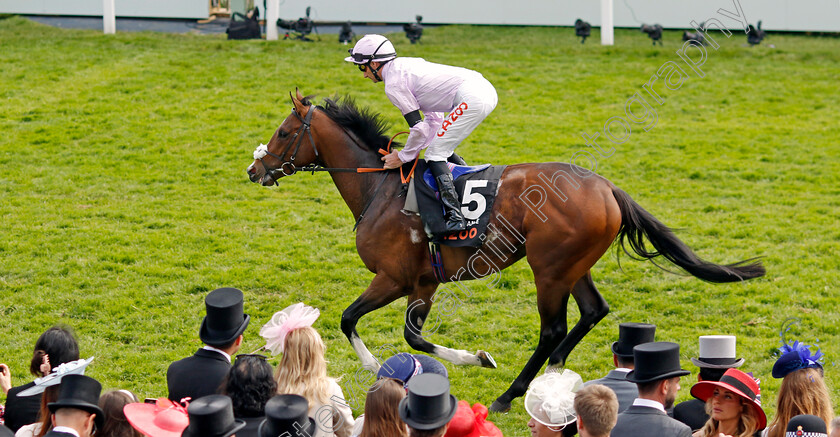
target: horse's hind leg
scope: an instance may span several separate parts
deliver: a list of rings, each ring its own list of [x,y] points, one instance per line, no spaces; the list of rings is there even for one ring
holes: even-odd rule
[[[581,316],[579,320],[548,358],[548,369],[560,368],[564,366],[567,358],[573,349],[594,326],[609,313],[609,306],[592,281],[591,272],[587,272],[581,279],[576,282],[572,290],[572,294],[579,308]]]
[[[425,323],[434,302],[438,303],[444,315],[452,315],[452,311],[457,310],[461,301],[445,288],[435,293],[438,284],[425,286],[419,286],[410,297],[409,295],[404,336],[408,344],[414,349],[431,354],[441,359],[460,365],[473,365],[491,368],[496,368],[496,364],[490,354],[480,350],[475,354],[463,350],[453,349],[434,344],[426,340],[425,336],[433,333],[439,328],[441,321],[440,315],[430,327]]]

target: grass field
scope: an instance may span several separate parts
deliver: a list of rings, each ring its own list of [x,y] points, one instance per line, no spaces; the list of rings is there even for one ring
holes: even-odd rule
[[[197,337],[205,293],[222,285],[242,288],[251,320],[243,349],[250,352],[263,344],[257,332],[274,312],[301,300],[323,311],[316,326],[328,344],[329,372],[349,386],[360,363],[338,327],[342,310],[362,292],[372,277],[355,254],[353,219],[327,175],[297,175],[270,189],[249,183],[245,173],[255,146],[267,140],[290,110],[289,92],[348,95],[385,116],[397,133],[405,123],[378,86],[365,81],[357,69],[342,62],[347,49],[326,35],[318,43],[228,41],[219,36],[126,33],[109,36],[97,32],[54,29],[14,17],[0,20],[0,252],[0,361],[11,365],[15,386],[31,380],[26,370],[35,338],[50,325],[64,322],[77,330],[83,357],[97,357],[87,372],[109,388],[127,388],[146,398],[166,395],[165,371],[169,363],[192,353],[200,344]],[[744,284],[714,285],[660,271],[653,264],[605,255],[592,272],[612,311],[573,351],[566,366],[588,379],[600,377],[611,368],[610,346],[622,321],[643,321],[657,324],[657,339],[681,343],[683,366],[694,374],[683,379],[679,400],[685,400],[697,370],[688,359],[697,356],[698,335],[736,333],[744,367],[761,379],[765,409],[772,418],[778,381],[769,376],[783,321],[794,316],[801,321],[788,335],[823,348],[829,385],[839,406],[840,318],[838,311],[840,224],[840,144],[838,140],[840,39],[771,34],[762,46],[746,47],[743,33],[717,39],[722,48],[709,50],[702,79],[677,56],[679,32],[665,32],[664,47],[652,47],[643,33],[617,29],[615,47],[598,46],[598,34],[581,46],[572,29],[453,26],[427,29],[420,45],[410,45],[402,35],[392,35],[400,54],[477,69],[493,82],[500,96],[496,110],[458,150],[470,162],[508,163],[567,160],[584,145],[581,133],[598,133],[610,117],[623,115],[625,102],[668,60],[682,65],[689,77],[676,91],[659,88],[664,104],[655,106],[658,122],[646,132],[636,123],[629,138],[596,168],[665,223],[682,230],[678,235],[703,257],[721,264],[763,255],[768,276]],[[500,287],[475,293],[430,339],[446,346],[490,351],[500,366],[496,370],[448,366],[456,397],[489,405],[514,379],[537,343],[538,329],[533,278],[525,262],[503,271]],[[358,330],[370,348],[409,349],[402,339],[404,299],[362,319]],[[519,398],[510,413],[490,416],[508,436],[527,436],[527,415]],[[358,415],[364,399],[344,388]],[[577,320],[577,309],[570,305],[570,320]]]

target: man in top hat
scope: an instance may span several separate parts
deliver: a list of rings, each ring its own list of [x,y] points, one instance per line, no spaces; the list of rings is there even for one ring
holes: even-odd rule
[[[185,437],[228,437],[233,436],[246,425],[243,420],[234,418],[232,402],[228,396],[222,395],[210,395],[196,399],[189,403],[188,408],[189,423],[180,436]]]
[[[292,394],[275,395],[265,405],[265,419],[260,425],[258,432],[258,437],[274,437],[281,436],[304,437],[313,437],[317,428],[313,418],[308,417],[308,401],[301,396]]]
[[[688,426],[668,416],[665,410],[672,406],[680,387],[679,378],[691,373],[680,368],[679,345],[671,342],[653,342],[639,345],[634,348],[635,369],[627,374],[627,380],[638,385],[639,396],[628,409],[618,415],[617,422],[610,434],[613,437],[647,437],[653,435],[660,437],[690,437],[692,433]]]
[[[101,428],[104,421],[104,414],[98,405],[101,388],[101,384],[89,376],[75,374],[65,376],[61,382],[57,401],[46,404],[52,416],[53,429],[47,433],[44,437],[91,437],[97,428]]]
[[[231,358],[240,348],[244,334],[251,317],[243,312],[244,298],[242,291],[234,288],[220,288],[209,293],[205,299],[206,313],[200,328],[199,337],[205,345],[192,356],[182,359],[171,364],[167,370],[168,399],[178,402],[187,397],[194,399],[216,393],[225,376],[229,372],[231,365]]]
[[[736,337],[729,335],[708,335],[699,337],[699,358],[691,358],[692,363],[699,367],[698,381],[719,381],[727,369],[740,367],[744,362],[744,358],[736,358]],[[674,407],[673,417],[689,426],[693,431],[702,428],[709,418],[705,411],[705,402],[698,399],[692,399],[678,404]]]
[[[409,437],[415,437],[421,435],[425,437],[439,437],[444,436],[448,424],[457,411],[457,400],[455,396],[450,394],[450,385],[448,379],[442,375],[431,373],[425,373],[412,378],[408,386],[407,396],[402,399],[398,406],[399,415],[409,428]]]
[[[619,334],[618,341],[612,343],[613,360],[615,368],[602,378],[586,382],[584,386],[599,384],[607,386],[615,392],[619,404],[618,413],[625,411],[633,402],[638,395],[637,385],[626,380],[626,375],[634,369],[633,349],[636,345],[653,342],[655,337],[655,325],[642,323],[621,323],[619,327]]]

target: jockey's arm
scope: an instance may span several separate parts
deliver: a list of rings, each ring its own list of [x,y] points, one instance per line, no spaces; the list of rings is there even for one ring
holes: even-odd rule
[[[425,118],[421,118],[419,110],[404,115],[410,127],[409,132],[409,136],[404,147],[398,154],[399,157],[402,162],[409,162],[416,158],[421,150],[428,146],[431,141],[434,137],[435,132],[442,126],[443,114],[438,112],[432,112],[425,114]]]

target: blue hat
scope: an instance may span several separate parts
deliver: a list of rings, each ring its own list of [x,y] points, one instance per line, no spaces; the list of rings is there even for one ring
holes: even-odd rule
[[[818,347],[816,353],[812,356],[808,345],[796,341],[792,344],[785,344],[779,349],[782,354],[772,368],[772,376],[775,378],[783,378],[788,374],[794,371],[807,368],[817,368],[822,369],[822,365],[819,361],[824,356]]]
[[[445,367],[439,362],[433,358],[425,355],[404,353],[399,353],[385,360],[377,373],[378,378],[386,377],[396,379],[406,383],[414,376],[425,373],[431,373],[440,375],[448,378],[448,373]]]

